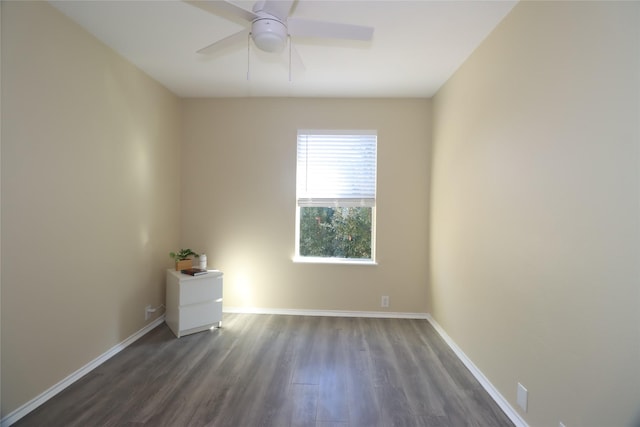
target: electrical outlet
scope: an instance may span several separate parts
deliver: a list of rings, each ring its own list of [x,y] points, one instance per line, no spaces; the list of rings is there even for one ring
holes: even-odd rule
[[[151,315],[152,312],[156,310],[153,310],[151,306],[152,305],[147,305],[145,308],[145,320],[148,320]]]
[[[517,404],[521,407],[524,412],[528,412],[527,411],[528,391],[527,390],[522,384],[518,383],[517,392]]]
[[[381,299],[381,307],[386,308],[390,307],[389,306],[389,296],[382,296]]]

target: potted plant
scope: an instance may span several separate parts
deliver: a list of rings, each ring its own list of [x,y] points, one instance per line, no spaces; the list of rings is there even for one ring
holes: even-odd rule
[[[199,257],[199,255],[190,249],[181,249],[177,252],[170,252],[169,256],[175,260],[175,265],[176,271],[184,270],[187,269],[192,268],[192,261],[191,256]]]

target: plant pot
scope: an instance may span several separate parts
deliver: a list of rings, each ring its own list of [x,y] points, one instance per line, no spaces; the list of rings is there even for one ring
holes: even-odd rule
[[[187,260],[176,261],[175,265],[176,267],[176,271],[179,271],[192,268],[192,259],[185,259]]]

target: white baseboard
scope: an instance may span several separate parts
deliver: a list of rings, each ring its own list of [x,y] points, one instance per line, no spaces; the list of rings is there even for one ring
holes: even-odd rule
[[[527,423],[520,415],[508,402],[477,367],[456,344],[438,323],[428,313],[427,319],[434,328],[456,355],[488,393],[497,404],[517,427],[528,427]]]
[[[353,311],[331,310],[317,310],[295,309],[250,308],[238,307],[223,307],[223,311],[227,313],[250,314],[269,314],[286,315],[309,316],[345,317],[380,318],[428,319],[428,313],[387,312]]]
[[[6,427],[10,426],[37,408],[85,375],[127,347],[153,329],[165,321],[165,316],[161,315],[155,320],[143,328],[110,349],[78,370],[74,372],[36,397],[5,416],[0,422],[0,427]]]

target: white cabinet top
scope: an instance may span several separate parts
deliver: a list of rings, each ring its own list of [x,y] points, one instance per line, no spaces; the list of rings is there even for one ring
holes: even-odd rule
[[[198,279],[204,278],[219,277],[223,277],[223,272],[219,270],[207,270],[207,274],[197,275],[199,276],[193,276],[181,273],[181,272],[174,269],[167,269],[167,273],[174,275],[178,280],[182,281]]]

